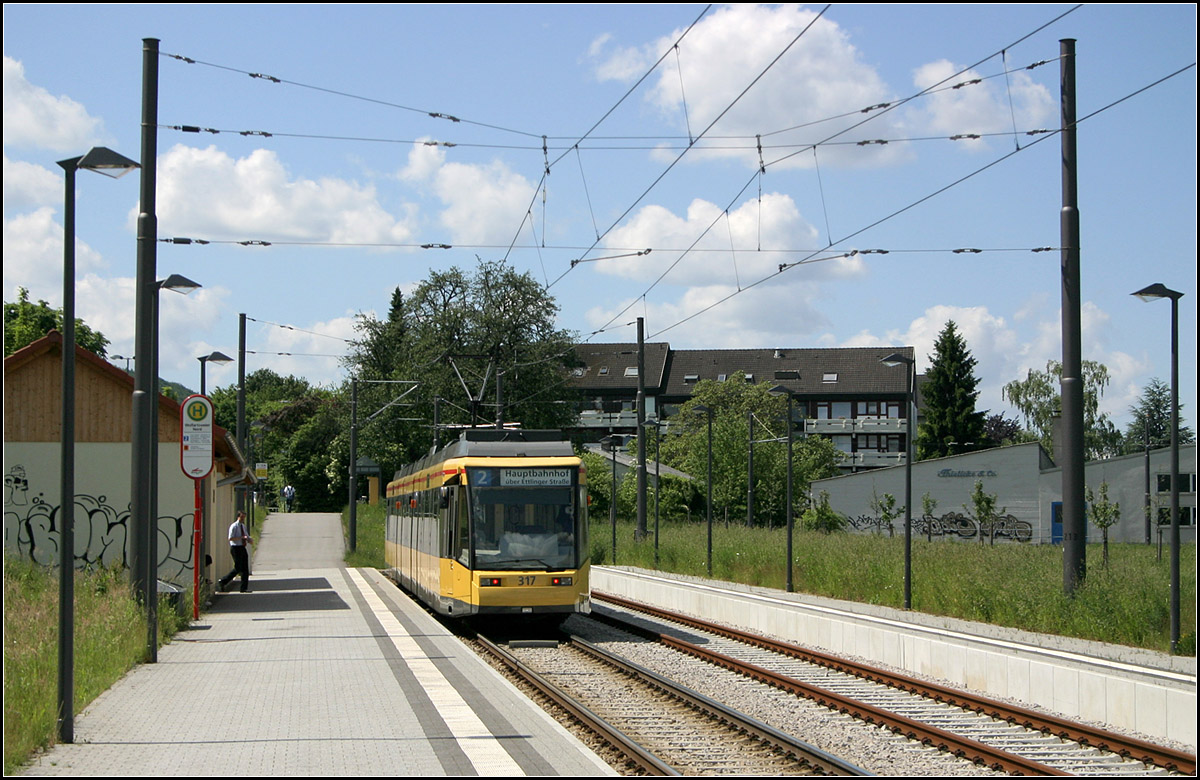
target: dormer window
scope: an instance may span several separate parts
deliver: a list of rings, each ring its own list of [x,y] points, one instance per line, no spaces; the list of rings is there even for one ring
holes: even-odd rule
[[[695,374],[689,374],[684,376],[684,383],[693,383],[698,382],[699,376]]]

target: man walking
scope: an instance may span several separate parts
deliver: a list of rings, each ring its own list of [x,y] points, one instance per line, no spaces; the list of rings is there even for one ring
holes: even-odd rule
[[[236,520],[229,526],[228,535],[230,550],[235,568],[219,580],[219,590],[224,590],[235,577],[240,575],[241,579],[240,592],[245,593],[249,592],[248,583],[250,573],[248,551],[247,546],[252,541],[245,523],[245,512],[238,511]]]

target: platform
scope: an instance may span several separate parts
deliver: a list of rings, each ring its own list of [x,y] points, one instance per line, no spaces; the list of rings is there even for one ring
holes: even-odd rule
[[[221,593],[201,619],[159,651],[158,662],[135,668],[75,719],[75,744],[55,746],[23,771],[30,775],[240,775],[425,775],[429,776],[612,775],[616,773],[376,571],[341,566],[342,547],[339,518],[334,514],[272,514],[253,559],[250,593]]]

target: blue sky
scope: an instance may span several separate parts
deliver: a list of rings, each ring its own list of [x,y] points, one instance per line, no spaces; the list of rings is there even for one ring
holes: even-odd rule
[[[339,362],[359,312],[385,316],[393,288],[411,289],[434,269],[502,258],[548,285],[559,303],[559,324],[592,341],[633,341],[635,318],[645,317],[647,338],[682,348],[913,345],[924,369],[945,321],[955,320],[978,362],[982,408],[1011,413],[999,388],[1061,356],[1059,253],[1031,250],[1059,246],[1060,156],[1058,129],[1059,39],[1077,39],[1079,175],[1084,358],[1104,362],[1113,378],[1102,404],[1120,427],[1149,378],[1169,379],[1169,304],[1144,304],[1129,293],[1157,281],[1181,291],[1181,375],[1184,416],[1195,429],[1196,177],[1196,83],[1194,67],[1113,107],[1105,108],[1196,61],[1195,5],[869,5],[823,6],[556,5],[6,5],[4,9],[4,300],[25,286],[33,299],[61,305],[62,177],[56,162],[101,145],[138,157],[143,37],[159,38],[158,236],[209,240],[207,245],[158,244],[158,273],[182,273],[205,285],[190,296],[162,294],[162,376],[198,389],[200,354],[237,351],[238,313],[248,316],[247,372],[263,367],[330,385],[345,377]],[[77,180],[77,312],[111,339],[111,354],[132,353],[137,177],[112,180],[82,172]],[[209,366],[209,388],[236,382],[236,366]],[[184,124],[220,132],[183,133]]]

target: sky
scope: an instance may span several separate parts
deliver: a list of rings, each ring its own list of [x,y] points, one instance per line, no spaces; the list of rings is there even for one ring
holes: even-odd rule
[[[393,290],[409,291],[435,271],[500,259],[544,284],[558,305],[558,325],[591,342],[635,342],[637,317],[644,318],[646,338],[680,349],[913,345],[923,372],[946,323],[953,319],[977,362],[981,408],[1015,417],[1001,386],[1061,358],[1061,212],[1060,39],[1075,39],[1083,358],[1104,363],[1111,377],[1101,407],[1121,429],[1147,381],[1170,378],[1170,304],[1142,302],[1130,294],[1157,281],[1180,292],[1180,385],[1186,423],[1196,428],[1196,9],[1194,5],[296,5],[4,5],[4,298],[62,303],[63,161],[104,145],[136,160],[140,153],[144,38],[158,38],[157,276],[180,273],[204,285],[188,296],[161,292],[160,374],[198,390],[201,355],[237,354],[239,313],[247,316],[246,373],[265,367],[331,387],[348,377],[342,362],[360,316],[386,317]],[[110,340],[109,355],[133,354],[138,174],[115,180],[81,171],[76,180],[77,315]],[[208,390],[237,383],[236,365],[207,365]]]

